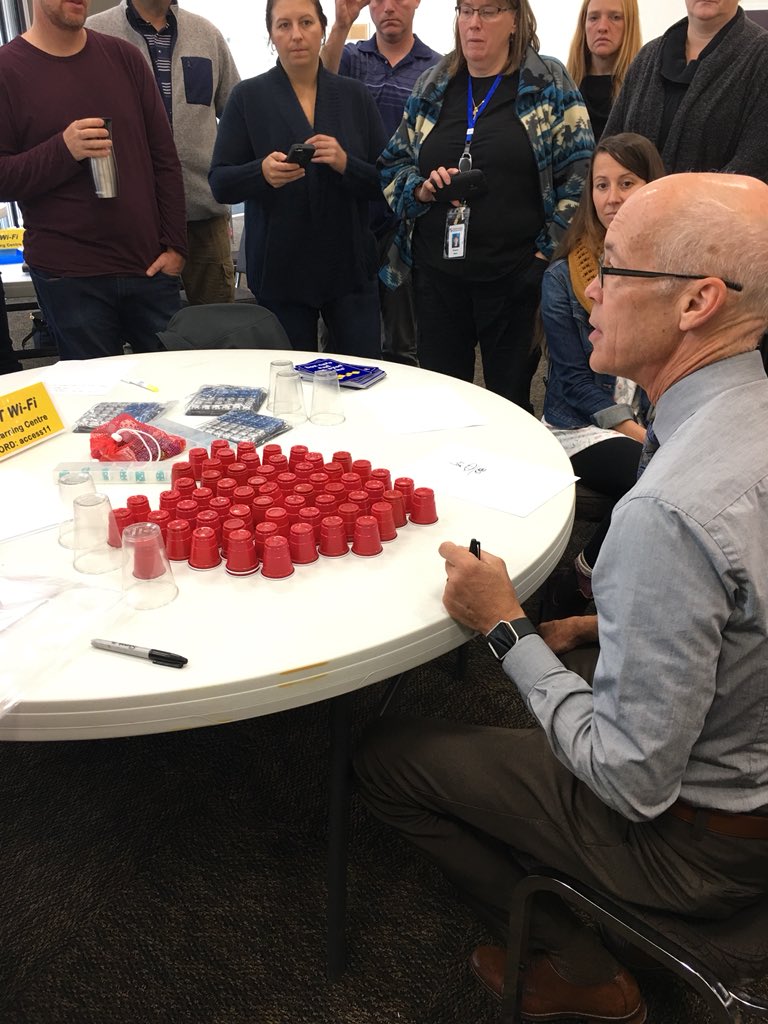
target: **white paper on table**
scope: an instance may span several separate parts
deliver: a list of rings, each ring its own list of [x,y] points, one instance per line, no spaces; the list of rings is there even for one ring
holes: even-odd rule
[[[104,395],[123,378],[130,378],[135,361],[121,357],[115,361],[115,365],[105,364],[100,359],[97,366],[92,360],[62,360],[42,370],[42,378],[50,393]]]
[[[57,487],[51,478],[37,476],[5,465],[2,470],[3,478],[3,494],[11,498],[0,503],[0,542],[11,538],[28,534],[59,525],[63,515]]]
[[[445,494],[522,517],[527,516],[570,485],[577,479],[571,472],[527,462],[514,456],[488,452],[460,446],[446,446],[433,452],[411,468],[417,487],[421,484],[432,487],[437,495]]]
[[[381,391],[380,395],[370,394],[366,396],[369,403],[368,409],[379,422],[382,428],[389,434],[404,434],[461,428],[487,424],[487,418],[473,406],[460,400],[452,400],[446,404],[444,399],[433,398],[427,391],[414,390],[409,393],[398,392],[396,407],[393,411],[391,393]]]

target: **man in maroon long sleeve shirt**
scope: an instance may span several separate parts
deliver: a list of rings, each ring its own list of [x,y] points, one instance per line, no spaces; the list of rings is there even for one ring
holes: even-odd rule
[[[43,312],[55,336],[62,359],[121,354],[125,341],[137,352],[160,348],[156,335],[179,307],[179,278],[186,253],[186,218],[181,170],[166,115],[154,79],[140,53],[131,44],[84,29],[89,0],[35,0],[31,30],[0,48],[0,198],[19,201],[25,224],[25,255]],[[117,164],[119,195],[110,199],[97,199],[87,158],[104,158],[112,149]],[[104,126],[104,117],[111,117],[113,141]]]

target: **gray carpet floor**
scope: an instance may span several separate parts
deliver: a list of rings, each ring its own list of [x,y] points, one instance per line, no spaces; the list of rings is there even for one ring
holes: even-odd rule
[[[183,733],[86,743],[0,744],[0,836],[0,1023],[9,1024],[495,1024],[499,1008],[470,977],[465,961],[473,946],[490,938],[441,875],[369,816],[353,797],[349,844],[348,972],[331,986],[324,975],[325,862],[328,738],[328,708],[320,704],[264,718]],[[388,712],[512,726],[530,724],[527,712],[482,641],[470,643],[464,680],[455,678],[456,656],[447,655],[408,674]],[[709,1024],[697,999],[670,977],[640,978],[654,1024]],[[377,712],[383,683],[355,695],[354,736]],[[568,554],[579,547],[591,527],[579,522]],[[526,608],[535,618],[538,604],[534,598]],[[540,409],[541,382],[534,394]]]

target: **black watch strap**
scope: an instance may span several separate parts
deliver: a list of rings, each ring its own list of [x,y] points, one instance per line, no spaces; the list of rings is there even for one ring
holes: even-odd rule
[[[498,660],[502,660],[506,655],[517,643],[521,638],[538,632],[528,618],[522,617],[511,621],[501,620],[485,636],[494,655]]]

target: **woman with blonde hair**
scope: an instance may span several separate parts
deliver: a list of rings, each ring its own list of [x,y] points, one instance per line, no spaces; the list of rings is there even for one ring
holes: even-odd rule
[[[579,88],[586,103],[596,140],[601,137],[613,104],[620,91],[629,66],[642,46],[637,0],[583,0],[568,57],[567,69]]]

